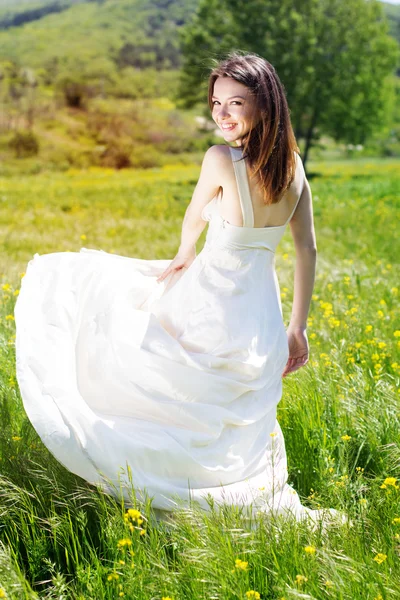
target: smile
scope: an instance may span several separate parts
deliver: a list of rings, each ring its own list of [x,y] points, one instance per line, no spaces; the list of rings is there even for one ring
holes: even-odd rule
[[[224,130],[232,130],[235,126],[236,128],[236,124],[231,124],[227,125],[221,125],[221,128]]]

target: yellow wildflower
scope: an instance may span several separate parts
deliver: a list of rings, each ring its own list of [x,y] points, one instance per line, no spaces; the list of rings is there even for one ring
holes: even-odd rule
[[[341,436],[341,438],[343,441],[347,441],[351,439],[351,436],[350,436],[346,434],[346,435]]]
[[[15,320],[14,316],[10,314],[8,315],[6,315],[5,319],[8,320]]]
[[[162,600],[174,600],[172,598],[168,596],[166,597],[164,597],[163,595]]]
[[[371,332],[373,328],[372,325],[367,325],[365,328],[365,333],[367,333]]]
[[[271,438],[272,437],[275,437],[277,434],[277,432],[274,432],[270,433]]]
[[[394,333],[394,337],[400,337],[400,330],[396,330]]]
[[[304,549],[306,553],[313,554],[317,551],[316,550],[315,546],[305,546]]]
[[[334,584],[333,583],[331,580],[326,580],[324,583],[325,586],[328,587],[333,587]]]
[[[130,518],[133,520],[139,519],[141,516],[141,514],[139,510],[133,509],[128,509],[125,515],[125,518]]]
[[[260,598],[260,596],[259,592],[252,590],[250,590],[245,593],[245,594],[247,598],[253,598],[257,600],[261,599]]]
[[[399,517],[395,517],[392,521],[393,524],[400,524],[400,519]]]
[[[132,541],[129,538],[125,538],[118,541],[117,547],[120,548],[124,546],[128,546],[132,545]]]
[[[0,598],[6,598],[6,593],[4,589],[0,588]]]
[[[18,441],[22,440],[22,437],[18,436],[12,436],[12,440],[14,441]]]
[[[248,562],[246,561],[242,561],[242,560],[238,558],[236,559],[235,560],[235,567],[242,570],[247,570],[248,564]]]
[[[108,581],[112,581],[114,578],[115,580],[119,579],[119,575],[116,573],[112,573],[108,575],[107,579]]]
[[[374,557],[373,561],[374,559],[379,565],[387,559],[387,555],[380,553],[379,553]]]
[[[384,489],[388,486],[392,486],[398,489],[399,487],[400,486],[396,485],[396,478],[392,477],[389,477],[385,479],[383,483],[380,487],[383,489]]]
[[[297,584],[301,584],[309,580],[308,579],[308,578],[302,575],[298,574],[296,577],[295,581]]]
[[[7,283],[2,285],[2,289],[5,291],[10,291],[11,289],[11,288],[10,284]]]
[[[82,241],[83,239],[83,241],[87,239],[86,235],[84,234],[83,233],[80,237]]]

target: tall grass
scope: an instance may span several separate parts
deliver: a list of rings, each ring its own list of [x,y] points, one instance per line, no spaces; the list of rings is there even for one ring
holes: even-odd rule
[[[394,161],[362,161],[350,163],[315,163],[310,166],[318,250],[317,276],[308,324],[310,362],[284,380],[284,395],[278,407],[278,418],[284,434],[288,459],[289,481],[310,508],[333,507],[347,512],[354,527],[334,526],[321,530],[288,520],[260,517],[254,528],[246,527],[241,510],[211,505],[208,514],[194,506],[181,508],[168,522],[158,521],[149,501],[139,504],[132,488],[132,504],[139,512],[128,512],[129,506],[66,471],[45,448],[26,417],[16,383],[13,308],[26,263],[35,252],[76,251],[83,246],[143,258],[173,258],[178,246],[182,218],[198,177],[199,166],[181,166],[135,172],[98,169],[0,179],[1,282],[0,327],[0,597],[96,600],[122,597],[143,600],[245,599],[320,598],[376,600],[400,598],[400,385],[399,253],[398,230],[399,200],[396,178],[399,164]],[[289,322],[293,287],[294,249],[288,230],[278,249],[276,261],[285,321]],[[206,233],[197,244],[200,251]]]

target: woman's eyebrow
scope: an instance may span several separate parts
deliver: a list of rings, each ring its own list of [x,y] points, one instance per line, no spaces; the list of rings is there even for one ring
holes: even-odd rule
[[[234,96],[233,96],[229,98],[228,99],[228,100],[234,98],[238,98],[238,97],[243,99],[244,100],[246,99],[242,96],[240,95],[236,95]],[[211,97],[214,98],[218,99],[218,97],[214,95]]]

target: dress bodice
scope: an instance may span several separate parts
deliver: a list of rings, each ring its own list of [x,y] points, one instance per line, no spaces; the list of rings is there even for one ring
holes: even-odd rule
[[[224,245],[241,249],[264,248],[274,253],[285,231],[287,225],[295,212],[299,199],[298,198],[292,211],[284,225],[261,227],[254,227],[254,215],[245,162],[241,147],[229,147],[236,178],[243,217],[243,226],[237,226],[229,223],[220,213],[216,195],[202,210],[202,217],[205,221],[209,221],[209,228],[207,232],[206,243],[213,243],[216,239]]]

